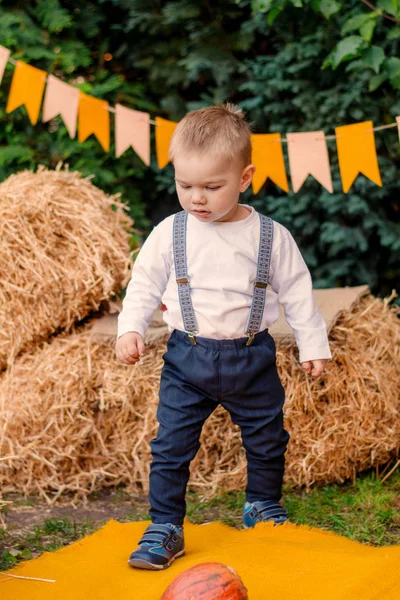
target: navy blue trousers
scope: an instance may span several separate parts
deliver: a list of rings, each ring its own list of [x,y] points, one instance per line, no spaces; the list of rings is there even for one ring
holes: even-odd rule
[[[246,498],[250,503],[259,500],[280,500],[284,469],[284,456],[290,436],[283,426],[283,407],[285,395],[276,368],[276,353],[274,341],[267,329],[258,333],[250,346],[246,346],[247,337],[230,340],[218,340],[196,337],[197,345],[192,344],[185,332],[174,330],[168,341],[160,383],[160,394],[157,416],[159,424],[157,436],[150,443],[153,457],[150,473],[150,489],[149,493],[150,513],[153,522],[182,524],[186,510],[185,495],[189,474],[189,465],[200,447],[199,437],[205,420],[220,403],[229,413],[233,422],[239,425],[247,459],[248,474]]]

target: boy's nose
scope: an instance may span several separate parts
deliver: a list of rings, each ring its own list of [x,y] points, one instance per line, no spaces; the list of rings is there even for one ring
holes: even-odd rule
[[[192,196],[192,201],[195,203],[205,203],[206,201],[205,197],[202,191],[193,191]]]

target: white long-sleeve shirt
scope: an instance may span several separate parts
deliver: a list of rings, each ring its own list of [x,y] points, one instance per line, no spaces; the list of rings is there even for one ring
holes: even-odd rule
[[[191,298],[199,329],[198,336],[219,339],[231,339],[243,337],[249,317],[256,274],[260,235],[260,223],[258,214],[252,207],[245,205],[251,212],[244,220],[229,222],[202,222],[192,215],[188,214],[186,244],[187,264]],[[310,273],[291,234],[284,226],[275,221],[270,270],[270,284],[266,291],[266,302],[260,331],[269,327],[279,318],[279,303],[283,306],[286,319],[294,332],[300,355],[300,362],[331,357],[325,324],[315,302]],[[143,245],[136,259],[118,320],[118,338],[126,333],[135,331],[144,336],[155,310],[161,301],[168,307],[162,315],[171,332],[175,329],[184,331],[175,272],[173,252],[173,214],[154,228]]]

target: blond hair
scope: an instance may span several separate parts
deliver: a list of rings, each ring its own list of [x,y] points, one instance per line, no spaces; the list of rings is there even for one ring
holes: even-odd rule
[[[244,114],[241,108],[230,102],[223,104],[214,105],[189,112],[178,124],[171,139],[169,150],[169,159],[173,163],[178,153],[195,151],[201,153],[212,152],[231,161],[235,160],[240,156],[244,166],[251,164],[252,155],[251,140],[251,124],[245,121]]]

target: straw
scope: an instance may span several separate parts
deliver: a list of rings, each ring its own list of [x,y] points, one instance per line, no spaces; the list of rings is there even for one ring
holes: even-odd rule
[[[143,359],[135,366],[121,365],[115,357],[115,337],[93,337],[90,323],[86,323],[40,344],[33,353],[23,353],[0,378],[0,454],[5,458],[0,463],[0,480],[3,493],[19,491],[25,495],[37,494],[50,504],[58,502],[85,502],[90,494],[104,487],[114,488],[123,484],[130,493],[147,493],[151,456],[149,442],[157,433],[156,414],[160,376],[166,338],[151,342]],[[390,304],[393,297],[383,300],[367,295],[348,312],[344,312],[330,331],[330,340],[333,357],[323,375],[315,381],[298,364],[298,351],[294,342],[287,339],[277,339],[277,365],[286,392],[285,425],[291,436],[286,456],[285,481],[299,488],[353,479],[357,472],[384,464],[398,456],[400,445],[400,401],[398,392],[400,381],[400,341],[399,310]],[[233,425],[228,414],[220,406],[205,423],[201,438],[201,448],[192,464],[189,488],[208,498],[229,490],[244,489],[246,482],[246,462],[239,429]]]
[[[12,175],[0,185],[0,370],[10,366],[20,353],[34,351],[37,344],[62,330],[67,330],[77,321],[82,320],[122,290],[129,279],[132,260],[130,253],[130,240],[133,220],[125,213],[126,208],[117,193],[110,197],[77,172],[69,172],[67,167],[62,171],[60,163],[54,172],[39,166],[36,173],[25,171]]]

